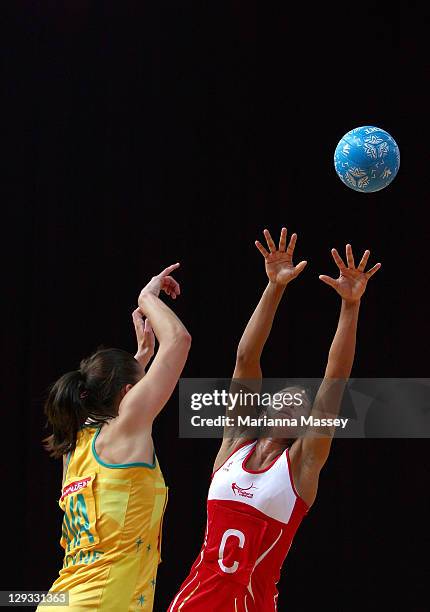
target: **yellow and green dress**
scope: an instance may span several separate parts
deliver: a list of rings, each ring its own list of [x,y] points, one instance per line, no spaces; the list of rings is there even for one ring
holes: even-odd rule
[[[78,432],[76,448],[69,458],[59,503],[64,513],[61,542],[65,552],[63,566],[50,592],[69,592],[69,605],[64,607],[54,606],[55,611],[81,612],[94,611],[108,612],[151,611],[153,607],[157,568],[160,560],[162,521],[167,501],[167,489],[155,454],[153,464],[135,463],[114,465],[103,462],[96,453],[95,444],[100,428],[86,426]],[[48,610],[46,606],[39,606],[40,612]]]

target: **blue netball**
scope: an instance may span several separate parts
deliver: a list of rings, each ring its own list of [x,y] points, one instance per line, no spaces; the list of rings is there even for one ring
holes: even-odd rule
[[[389,185],[395,177],[400,167],[400,153],[397,143],[389,133],[380,128],[372,126],[361,126],[353,129],[344,135],[337,145],[334,156],[334,165],[339,178],[349,187],[354,190],[365,193],[380,191]]]

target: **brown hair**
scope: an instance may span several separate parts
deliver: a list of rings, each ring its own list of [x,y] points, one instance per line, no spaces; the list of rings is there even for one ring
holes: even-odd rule
[[[141,370],[139,364],[132,355],[120,349],[108,348],[99,348],[95,353],[81,361],[79,369],[65,374],[58,379],[49,389],[49,394],[44,406],[44,411],[53,430],[52,434],[44,440],[44,446],[53,458],[57,458],[75,449],[77,434],[79,430],[89,419],[92,425],[99,426],[117,416],[119,407],[118,394],[123,387],[128,384],[135,384],[141,377]]]

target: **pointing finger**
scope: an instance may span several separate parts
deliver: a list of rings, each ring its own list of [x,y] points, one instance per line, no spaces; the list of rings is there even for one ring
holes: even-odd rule
[[[180,263],[176,263],[174,264],[169,266],[164,269],[158,276],[163,277],[169,275],[173,270],[177,269],[180,265]]]

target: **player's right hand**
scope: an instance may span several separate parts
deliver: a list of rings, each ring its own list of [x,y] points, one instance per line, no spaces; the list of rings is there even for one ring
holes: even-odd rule
[[[286,247],[287,229],[283,227],[280,234],[279,248],[277,249],[269,231],[265,228],[264,233],[269,250],[269,253],[258,240],[254,243],[265,259],[265,269],[270,282],[278,285],[285,286],[302,272],[307,264],[307,261],[302,261],[298,264],[294,265],[292,259],[297,238],[297,234],[292,233],[287,249]]]
[[[169,274],[174,270],[178,268],[181,264],[177,263],[167,267],[159,274],[153,277],[149,282],[142,290],[138,298],[145,294],[150,293],[158,297],[161,291],[162,291],[174,299],[180,294],[180,284]]]

